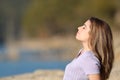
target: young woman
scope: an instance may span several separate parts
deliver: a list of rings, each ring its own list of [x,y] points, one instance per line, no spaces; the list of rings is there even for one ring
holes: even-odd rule
[[[83,47],[79,52],[77,56],[77,57],[74,58],[72,62],[67,65],[65,71],[63,80],[107,80],[109,77],[113,64],[114,59],[113,44],[113,39],[111,30],[108,24],[105,22],[97,18],[93,17],[92,17],[88,19],[82,26],[78,27],[78,31],[76,35],[76,39],[80,41],[82,43]]]

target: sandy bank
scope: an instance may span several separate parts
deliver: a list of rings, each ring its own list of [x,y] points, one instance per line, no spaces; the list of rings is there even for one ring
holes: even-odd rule
[[[62,80],[64,72],[61,70],[38,70],[32,73],[29,73],[18,75],[8,77],[2,78],[0,78],[0,80]]]
[[[8,77],[0,78],[0,80],[63,80],[64,71],[60,70],[37,70],[32,73],[28,73],[19,75],[16,75]],[[107,80],[119,80],[120,78],[120,70],[118,66],[115,66],[113,69],[109,79]]]

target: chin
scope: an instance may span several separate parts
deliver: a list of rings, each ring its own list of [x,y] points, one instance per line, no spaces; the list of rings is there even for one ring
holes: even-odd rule
[[[75,38],[78,40],[77,34]]]
[[[82,41],[77,37],[76,35],[76,39],[80,41]]]

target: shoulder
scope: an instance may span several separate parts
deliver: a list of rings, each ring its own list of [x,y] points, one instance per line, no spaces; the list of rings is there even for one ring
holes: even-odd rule
[[[96,57],[92,51],[87,51],[83,53],[77,58],[79,59],[83,62],[89,63],[93,62],[91,63],[100,63],[100,62],[97,57]]]
[[[91,51],[87,51],[83,53],[82,53],[80,57],[78,58],[80,58],[84,61],[85,61],[89,62],[86,60],[90,60],[89,63],[90,61],[94,62],[98,62],[99,64],[99,62],[98,58],[93,54],[95,53]]]
[[[92,51],[88,51],[84,53],[79,57],[80,59],[81,67],[85,72],[87,74],[91,74],[100,73],[100,69],[101,65],[100,67],[100,62],[97,57],[96,57]]]

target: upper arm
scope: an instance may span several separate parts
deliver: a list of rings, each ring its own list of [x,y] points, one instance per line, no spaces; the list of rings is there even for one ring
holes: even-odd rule
[[[89,80],[101,80],[100,74],[89,74],[88,76]]]
[[[89,59],[83,61],[81,66],[85,73],[87,75],[100,74],[100,66],[99,62]]]
[[[81,64],[80,66],[83,70],[86,75],[88,76],[89,80],[101,80],[100,77],[101,79],[100,72],[100,67],[101,69],[100,61],[97,59],[98,58],[92,55],[94,53],[89,54],[91,53],[87,54],[86,52],[86,57],[85,55],[81,61],[82,66]]]

